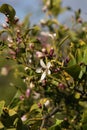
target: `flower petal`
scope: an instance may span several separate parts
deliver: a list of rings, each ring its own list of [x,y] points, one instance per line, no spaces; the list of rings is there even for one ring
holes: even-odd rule
[[[36,73],[41,73],[42,71],[42,69],[41,68],[37,68],[36,71]]]
[[[52,66],[50,62],[49,63],[48,61],[47,66],[48,69]]]
[[[44,80],[46,76],[46,71],[44,71],[42,75],[41,74],[41,78],[40,81]]]
[[[46,66],[42,59],[40,61],[40,65],[44,68],[46,68]]]
[[[47,74],[50,75],[51,73],[50,69],[49,71],[48,69]]]

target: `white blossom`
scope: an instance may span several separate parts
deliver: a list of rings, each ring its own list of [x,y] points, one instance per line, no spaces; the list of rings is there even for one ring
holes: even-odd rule
[[[51,74],[50,67],[52,66],[50,62],[49,61],[46,65],[42,59],[40,61],[41,68],[37,68],[36,71],[38,73],[42,73],[40,80],[41,81],[45,79],[46,75],[50,75]]]

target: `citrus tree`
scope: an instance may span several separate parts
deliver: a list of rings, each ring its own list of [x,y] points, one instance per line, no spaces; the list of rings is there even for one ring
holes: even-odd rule
[[[17,79],[21,78],[22,85],[21,87],[17,85],[12,82],[10,85],[16,88],[16,94],[8,105],[5,104],[5,101],[0,100],[0,130],[87,130],[87,22],[85,22],[80,18],[81,11],[80,9],[76,11],[73,17],[72,26],[70,28],[65,25],[61,24],[58,20],[58,16],[63,12],[67,10],[71,10],[69,7],[65,8],[61,8],[61,0],[43,0],[43,11],[47,17],[40,21],[40,24],[34,25],[31,26],[28,15],[22,22],[15,16],[16,12],[14,8],[10,5],[4,4],[0,6],[0,12],[6,15],[6,23],[2,25],[2,29],[0,31],[0,55],[5,58],[7,62],[12,62],[10,69],[2,67],[0,71],[0,75],[9,75],[8,71],[12,70]]]

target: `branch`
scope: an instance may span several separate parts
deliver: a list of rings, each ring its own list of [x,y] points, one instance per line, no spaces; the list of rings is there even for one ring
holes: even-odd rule
[[[43,126],[44,128],[45,121],[54,115],[59,111],[60,111],[59,107],[58,106],[54,108],[53,111],[52,111],[48,114],[43,117],[42,123],[40,129],[41,130],[42,130]]]

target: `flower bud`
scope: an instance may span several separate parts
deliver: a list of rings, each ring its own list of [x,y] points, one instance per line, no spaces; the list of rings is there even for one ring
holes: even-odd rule
[[[44,54],[42,52],[38,51],[36,53],[37,58],[43,58],[44,56]]]
[[[61,90],[63,90],[67,87],[62,83],[59,83],[58,86]]]
[[[50,106],[50,101],[48,100],[44,103],[45,107],[49,108],[48,107]]]
[[[9,18],[7,16],[5,20],[8,25],[9,23]]]
[[[25,94],[27,99],[28,97],[29,99],[30,93],[30,89],[27,89]]]
[[[26,121],[27,119],[26,115],[23,115],[21,118],[22,121]]]
[[[38,103],[38,107],[41,108],[42,108],[42,104],[40,103]]]
[[[67,65],[70,60],[69,56],[68,58],[67,56],[65,60],[64,59],[64,64]]]
[[[46,54],[47,54],[47,52],[46,48],[42,48],[42,52]]]
[[[6,76],[8,75],[8,69],[6,67],[2,67],[1,71],[1,75]]]
[[[15,15],[15,19],[14,23],[17,23],[19,20],[20,19],[16,16]]]
[[[49,53],[50,57],[52,57],[54,53],[54,49],[52,48],[51,48]]]
[[[3,23],[2,26],[5,30],[6,29],[8,28],[8,25]]]
[[[25,97],[24,95],[21,95],[20,98],[21,101],[23,101]]]
[[[32,51],[34,48],[34,43],[30,43],[29,46],[29,47]]]

